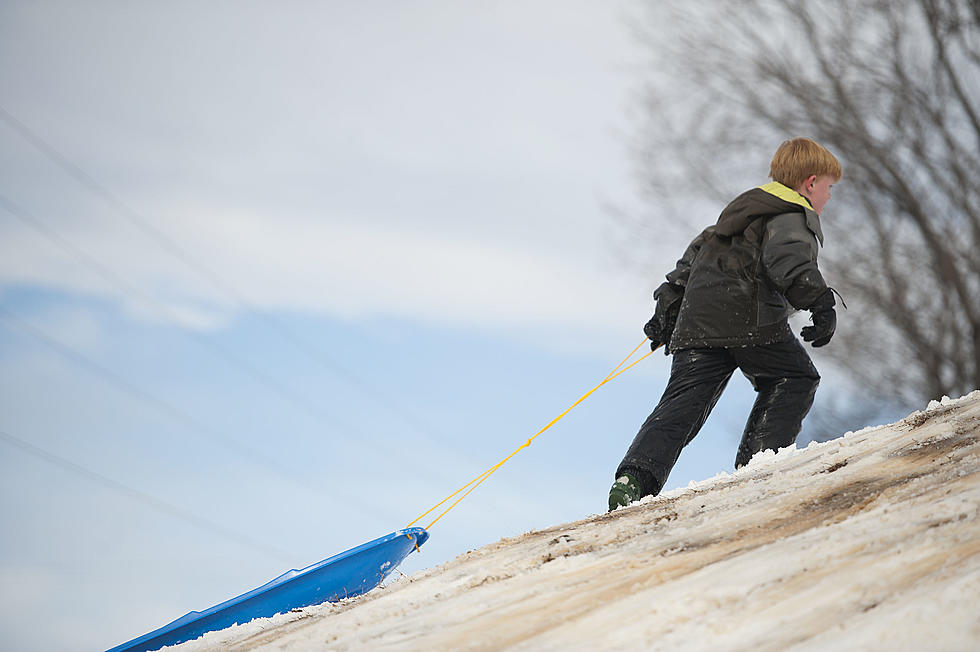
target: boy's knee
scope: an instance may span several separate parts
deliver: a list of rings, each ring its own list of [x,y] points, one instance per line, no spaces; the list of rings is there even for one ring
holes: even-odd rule
[[[801,393],[807,394],[812,397],[815,393],[820,383],[820,375],[815,373],[813,376],[806,376],[796,379],[795,385]]]
[[[757,380],[754,387],[762,396],[764,402],[768,396],[773,401],[783,402],[787,398],[799,396],[812,398],[815,394],[820,381],[820,376],[815,373],[811,375],[787,376]]]

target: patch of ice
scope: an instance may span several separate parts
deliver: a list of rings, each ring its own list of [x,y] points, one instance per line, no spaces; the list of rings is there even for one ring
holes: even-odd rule
[[[782,460],[791,457],[800,452],[807,450],[809,447],[802,449],[798,449],[794,443],[788,446],[781,448],[777,451],[769,450],[765,450],[758,452],[752,456],[745,468],[758,468],[761,466],[770,464],[778,460]]]
[[[945,395],[939,400],[931,400],[923,412],[933,411],[940,408],[955,405],[961,402],[974,400],[980,397],[980,390],[973,390],[973,391],[958,398],[951,398]]]
[[[857,431],[848,431],[841,437],[844,439],[851,439],[871,434],[883,429],[888,429],[892,426],[886,424],[884,425],[868,426]],[[835,439],[830,441],[836,441]]]

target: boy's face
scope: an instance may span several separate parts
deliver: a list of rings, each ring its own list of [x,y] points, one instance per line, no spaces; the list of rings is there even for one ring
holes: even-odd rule
[[[813,175],[806,180],[802,194],[808,198],[811,202],[815,211],[818,215],[822,213],[823,209],[831,197],[831,189],[836,181],[832,176],[817,176]]]

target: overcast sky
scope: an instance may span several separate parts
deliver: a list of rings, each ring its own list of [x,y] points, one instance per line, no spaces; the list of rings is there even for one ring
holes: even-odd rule
[[[569,320],[607,330],[622,322],[632,290],[628,284],[611,288],[598,199],[622,195],[629,181],[624,130],[630,71],[637,59],[620,18],[628,13],[615,3],[452,3],[448,2],[250,4],[123,3],[98,10],[77,3],[6,6],[4,25],[4,98],[6,107],[193,255],[236,281],[252,305],[358,318],[397,315],[430,322],[515,327]],[[130,278],[160,291],[194,323],[211,325],[230,315],[220,294],[162,251],[154,251],[81,187],[52,188],[50,164],[9,131],[3,134],[8,178],[19,199],[110,266],[126,267]],[[68,269],[56,250],[39,262],[36,251],[10,239],[15,255],[4,255],[4,278],[94,293],[112,293],[99,279]]]
[[[629,152],[630,114],[646,57],[630,36],[634,2],[22,2],[0,2],[0,312],[0,642],[6,650],[104,649],[260,585],[291,567],[303,566],[399,528],[512,450],[599,381],[641,338],[653,288],[662,281],[624,268],[611,244],[609,205],[635,202]],[[409,573],[499,538],[602,511],[615,466],[662,390],[669,361],[659,353],[595,395],[511,462],[434,528],[429,543],[402,568]],[[700,437],[680,461],[668,488],[730,469],[752,390],[737,378]],[[661,267],[668,272],[684,244],[664,241]]]

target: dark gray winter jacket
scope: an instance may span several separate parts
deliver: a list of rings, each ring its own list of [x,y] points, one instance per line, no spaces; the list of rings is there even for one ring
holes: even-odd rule
[[[723,210],[716,224],[706,229],[694,239],[656,294],[658,301],[680,301],[680,308],[669,346],[670,351],[690,348],[754,346],[786,341],[793,337],[787,320],[793,309],[808,309],[826,291],[827,286],[817,266],[818,245],[824,244],[819,218],[803,195],[779,183],[772,183],[744,192]]]

